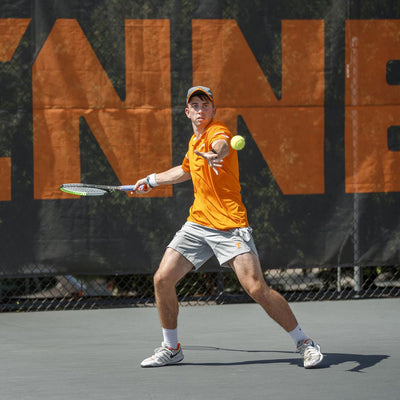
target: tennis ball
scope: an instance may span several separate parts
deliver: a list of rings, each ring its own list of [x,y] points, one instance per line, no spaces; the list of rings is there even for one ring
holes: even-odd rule
[[[240,150],[244,148],[245,144],[245,139],[243,136],[239,135],[235,135],[231,140],[231,147],[236,150]]]

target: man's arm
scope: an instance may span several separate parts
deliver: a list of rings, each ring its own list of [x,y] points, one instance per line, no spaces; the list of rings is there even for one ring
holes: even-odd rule
[[[155,174],[155,177],[157,185],[164,185],[180,183],[189,180],[191,177],[191,175],[183,170],[181,166],[182,165],[180,165],[167,170],[167,171]]]
[[[160,173],[154,173],[148,176],[137,181],[133,190],[135,192],[140,194],[147,192],[156,186],[162,185],[175,184],[183,182],[191,179],[191,175],[183,170],[181,164],[168,170]]]
[[[212,143],[212,150],[206,152],[202,152],[195,150],[195,154],[196,154],[202,157],[207,161],[209,165],[218,176],[218,168],[222,167],[223,163],[223,158],[229,154],[230,148],[229,143],[224,139],[218,139]]]
[[[230,148],[229,143],[224,139],[218,139],[212,143],[212,147],[214,151],[218,154],[218,158],[222,160],[225,157],[229,154]]]

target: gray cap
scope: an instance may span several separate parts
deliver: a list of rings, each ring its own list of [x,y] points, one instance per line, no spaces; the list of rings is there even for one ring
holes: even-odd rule
[[[202,92],[204,94],[209,98],[211,102],[215,102],[214,101],[213,95],[210,88],[202,86],[194,86],[189,89],[187,93],[186,103],[187,105],[190,100],[190,99],[194,93],[198,92]]]

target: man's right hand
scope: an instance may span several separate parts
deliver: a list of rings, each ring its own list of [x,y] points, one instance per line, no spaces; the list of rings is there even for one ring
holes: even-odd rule
[[[132,193],[141,194],[148,193],[151,189],[151,187],[147,184],[147,180],[146,178],[142,178],[135,183]]]

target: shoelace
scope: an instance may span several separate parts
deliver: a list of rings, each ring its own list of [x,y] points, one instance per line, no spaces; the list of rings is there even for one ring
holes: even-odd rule
[[[173,354],[173,350],[170,349],[165,347],[160,347],[155,349],[153,357],[157,358],[157,357],[165,360],[166,359],[170,359]]]
[[[310,339],[305,340],[307,341],[302,342],[302,344],[297,347],[296,351],[302,355],[304,355],[305,351],[309,348],[315,348],[313,341]]]
[[[310,345],[305,348],[303,354],[304,355],[304,359],[308,361],[313,359],[317,357],[318,359],[320,355],[317,349],[314,347]]]

